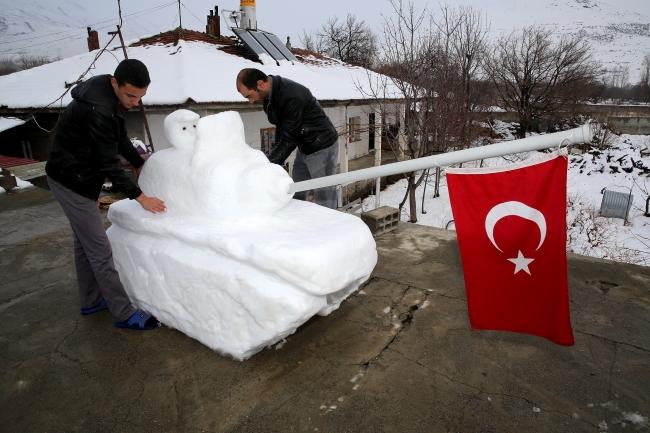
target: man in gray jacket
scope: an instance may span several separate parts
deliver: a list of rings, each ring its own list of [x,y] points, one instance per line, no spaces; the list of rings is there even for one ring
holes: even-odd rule
[[[289,79],[278,76],[268,76],[258,69],[248,68],[239,72],[236,83],[238,91],[251,103],[263,103],[264,110],[270,123],[276,126],[275,144],[269,156],[270,162],[282,165],[293,151],[298,148],[293,166],[292,179],[297,182],[336,174],[338,155],[338,133],[318,102],[307,88]],[[314,197],[317,204],[333,209],[337,208],[336,186],[315,189]],[[295,193],[294,198],[304,201],[307,197],[308,191]]]

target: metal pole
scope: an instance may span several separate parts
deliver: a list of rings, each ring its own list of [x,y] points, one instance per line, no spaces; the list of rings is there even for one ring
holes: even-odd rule
[[[381,166],[381,136],[382,132],[381,125],[381,112],[374,112],[374,123],[372,126],[374,129],[374,145],[375,151],[374,166]],[[377,176],[375,183],[375,208],[379,208],[380,206],[381,178]],[[379,117],[379,127],[377,127],[377,117]]]
[[[182,28],[182,23],[181,8],[181,4],[180,0],[178,0],[179,20],[179,28],[183,29]]]
[[[139,105],[140,112],[142,117],[148,139],[148,144],[145,145],[150,149],[150,153],[154,153],[154,147],[149,127],[147,117],[146,119],[145,109],[141,99]],[[107,32],[111,35],[117,33],[119,36],[125,59],[128,59],[128,57],[126,49],[121,31],[120,26],[117,26],[117,32]]]
[[[580,144],[591,141],[592,137],[590,126],[586,124],[581,127],[565,131],[490,145],[462,150],[375,167],[299,182],[292,184],[289,189],[290,194],[297,192],[330,186],[350,183],[362,180],[450,165],[482,159],[496,157],[523,152],[546,149],[553,147],[558,147],[564,144]]]

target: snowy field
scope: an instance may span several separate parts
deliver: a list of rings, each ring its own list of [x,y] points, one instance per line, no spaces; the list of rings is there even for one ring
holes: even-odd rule
[[[569,170],[567,184],[567,251],[589,256],[646,266],[650,266],[650,217],[644,217],[646,201],[650,192],[650,157],[647,152],[650,147],[650,136],[622,134],[614,137],[611,149],[577,155],[569,154]],[[446,181],[443,169],[439,197],[434,198],[434,177],[432,171],[425,190],[424,183],[417,189],[417,224],[454,230],[453,219]],[[599,213],[604,189],[627,193],[631,190],[634,197],[627,225],[620,219],[602,217]],[[397,208],[404,199],[408,182],[404,179],[390,186],[380,193],[380,204]],[[536,156],[538,152],[521,154],[482,161],[484,166],[499,166]],[[374,194],[363,201],[363,210],[374,209],[375,198]],[[401,213],[401,221],[408,221],[410,212],[407,199]],[[479,166],[479,162],[463,164],[463,168]],[[643,158],[640,153],[645,149]]]

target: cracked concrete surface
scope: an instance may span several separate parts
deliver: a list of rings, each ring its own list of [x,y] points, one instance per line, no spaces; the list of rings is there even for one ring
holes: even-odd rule
[[[80,317],[72,252],[72,233],[61,210],[49,192],[37,188],[0,196],[0,416],[3,432],[136,432],[442,432],[453,431],[502,432],[600,432],[605,424],[608,432],[649,431],[650,403],[650,269],[569,255],[569,276],[572,320],[577,345],[563,348],[538,337],[491,331],[472,331],[468,321],[462,272],[455,233],[409,224],[378,238],[379,262],[369,281],[328,317],[313,317],[282,345],[269,348],[241,363],[218,355],[179,332],[166,327],[143,333],[114,328],[107,311]]]

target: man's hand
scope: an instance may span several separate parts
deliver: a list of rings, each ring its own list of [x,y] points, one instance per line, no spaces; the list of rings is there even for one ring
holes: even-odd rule
[[[148,197],[143,193],[135,199],[138,201],[144,209],[150,212],[156,214],[154,213],[162,212],[166,211],[166,207],[163,201],[155,197]]]

